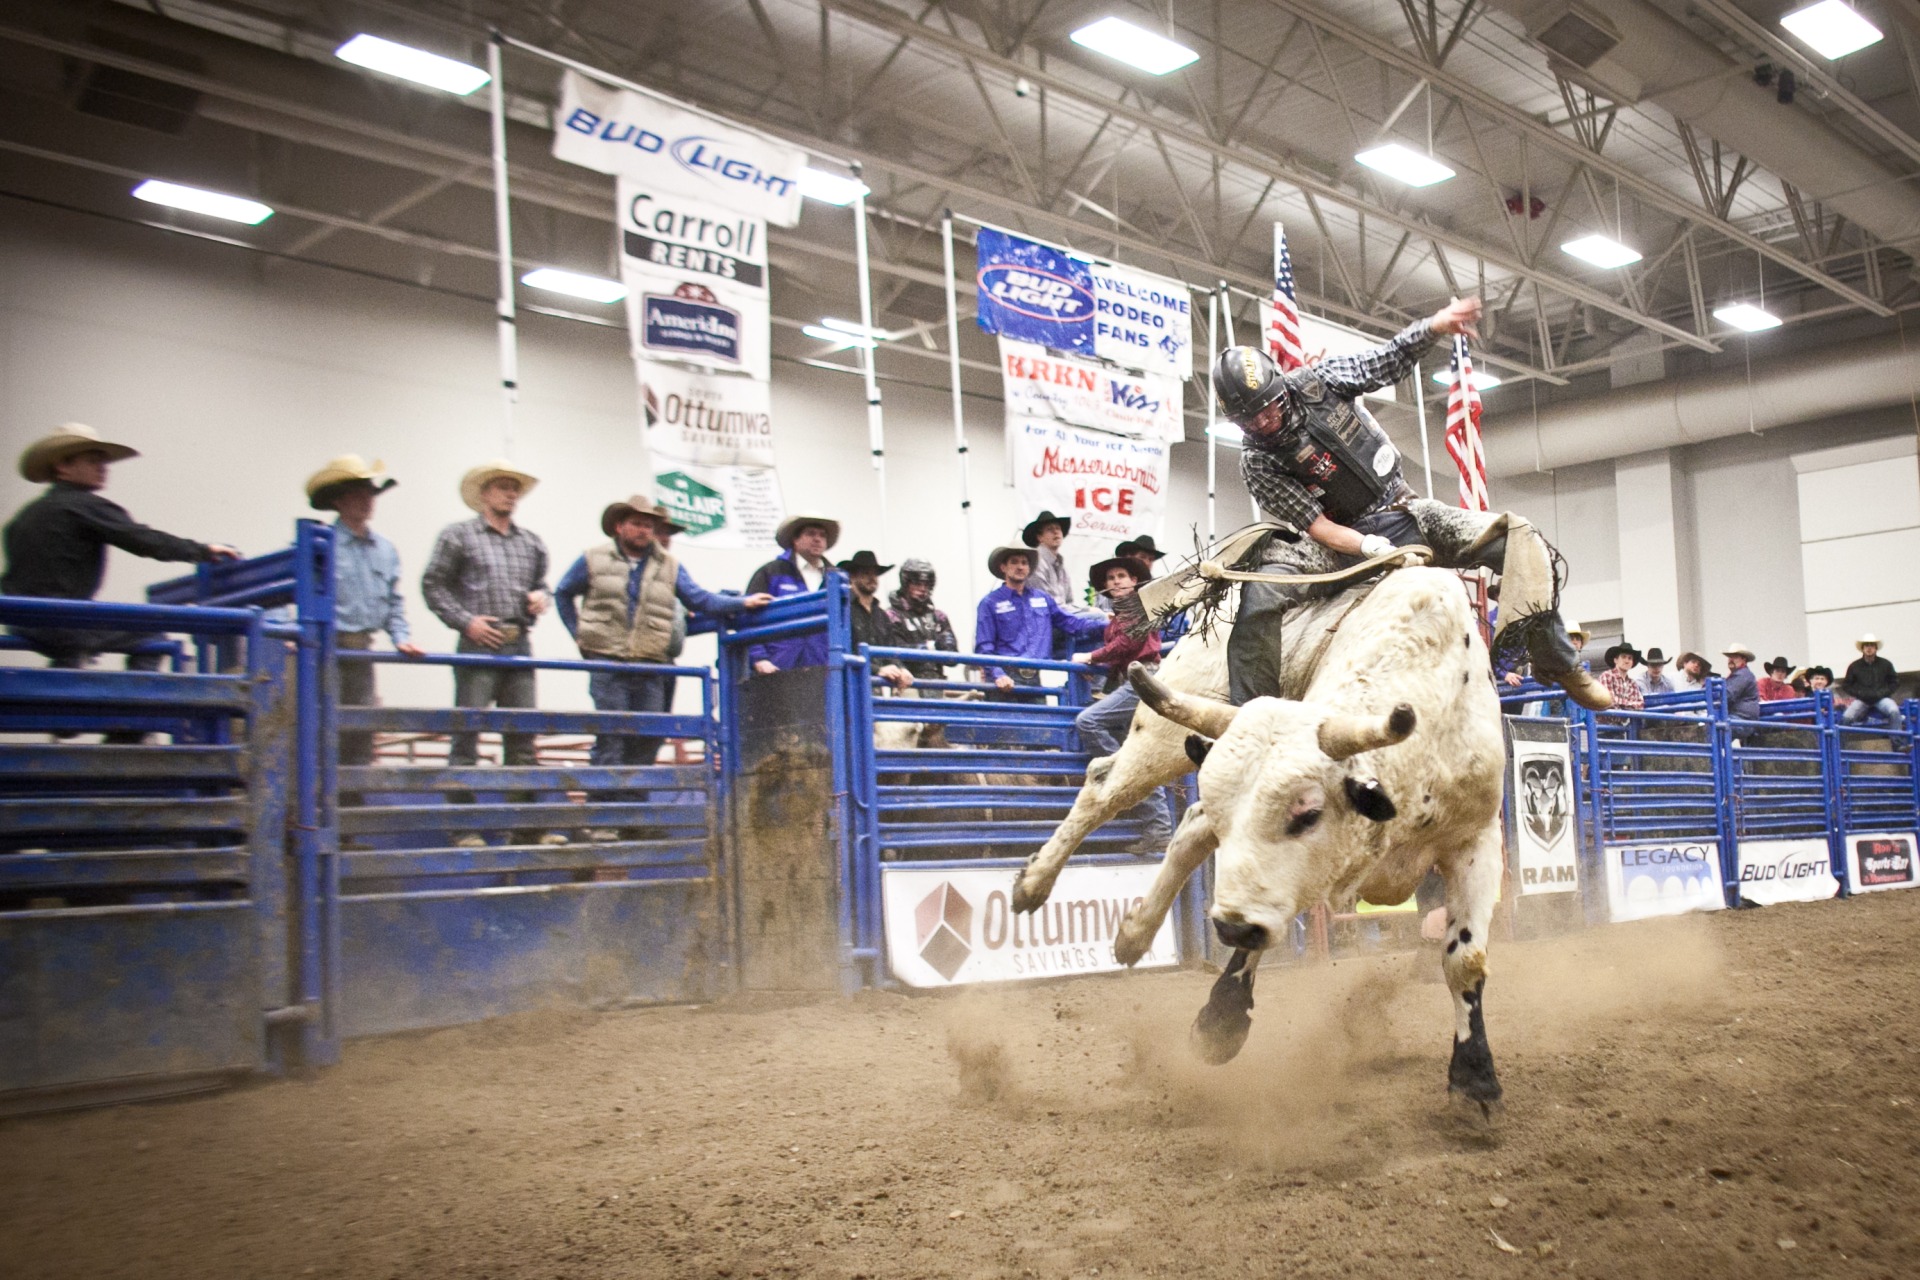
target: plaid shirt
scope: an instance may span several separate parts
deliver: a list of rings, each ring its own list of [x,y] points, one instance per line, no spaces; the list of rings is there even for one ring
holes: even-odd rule
[[[515,523],[508,534],[498,533],[480,516],[442,529],[422,578],[422,592],[430,611],[448,627],[461,632],[474,616],[490,616],[502,622],[531,626],[526,593],[545,589],[549,555],[540,537]]]
[[[1242,479],[1264,514],[1304,531],[1324,511],[1303,484],[1286,471],[1282,458],[1298,447],[1307,419],[1298,394],[1289,394],[1280,432],[1267,443],[1248,438],[1241,452]],[[1350,399],[1402,380],[1416,369],[1420,358],[1439,339],[1425,319],[1410,325],[1383,345],[1357,354],[1329,358],[1312,367],[1283,374],[1291,389],[1310,374],[1317,375],[1334,395]],[[1415,496],[1395,465],[1379,499],[1365,515],[1395,506]]]

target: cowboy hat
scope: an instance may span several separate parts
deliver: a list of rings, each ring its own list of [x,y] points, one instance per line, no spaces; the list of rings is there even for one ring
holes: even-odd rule
[[[1603,659],[1606,666],[1611,667],[1619,655],[1624,654],[1633,657],[1633,665],[1639,665],[1642,660],[1639,651],[1629,644],[1623,642],[1609,647],[1604,654]]]
[[[504,459],[495,459],[471,469],[461,478],[460,493],[463,503],[476,512],[483,511],[481,496],[485,488],[496,479],[509,478],[519,481],[522,497],[539,483],[537,478],[516,468]]]
[[[397,481],[385,475],[383,465],[378,459],[370,465],[358,455],[349,454],[336,457],[306,480],[305,493],[313,510],[332,510],[338,497],[350,486],[362,484],[370,486],[377,495],[397,485]]]
[[[1142,535],[1137,538],[1122,542],[1114,548],[1114,555],[1118,557],[1132,557],[1149,561],[1154,561],[1164,557],[1166,553],[1157,549],[1152,535]]]
[[[1834,677],[1830,668],[1823,666],[1810,666],[1805,671],[1805,675],[1809,683],[1815,675],[1825,676],[1831,686]]]
[[[129,446],[102,440],[93,428],[79,423],[69,423],[57,428],[54,432],[31,443],[19,459],[19,473],[31,483],[48,483],[54,478],[54,469],[60,463],[82,453],[97,452],[104,454],[108,463],[139,456],[138,451]]]
[[[1784,673],[1792,673],[1792,665],[1788,659],[1783,656],[1777,656],[1765,663],[1763,669],[1770,674],[1776,671]]]
[[[893,569],[893,565],[879,563],[874,553],[870,550],[863,549],[855,552],[852,558],[838,562],[836,568],[845,573],[863,570],[870,570],[880,574],[887,573]]]
[[[1097,592],[1104,592],[1106,588],[1106,577],[1111,568],[1122,568],[1132,575],[1137,585],[1148,581],[1151,576],[1151,568],[1145,560],[1133,555],[1117,555],[1093,565],[1089,572],[1089,584]]]
[[[1676,660],[1676,665],[1683,667],[1689,660],[1699,663],[1703,674],[1714,674],[1713,665],[1707,657],[1698,653],[1689,651],[1681,654]]]
[[[1659,646],[1651,646],[1642,656],[1641,661],[1648,666],[1664,665],[1669,661]]]
[[[829,549],[837,543],[842,529],[838,521],[814,514],[798,514],[790,516],[777,527],[775,538],[777,544],[784,550],[791,550],[795,538],[802,528],[809,525],[817,525],[825,530]]]
[[[1857,650],[1863,650],[1865,646],[1870,644],[1878,648],[1882,643],[1874,633],[1869,632],[1861,635],[1854,643]]]
[[[1567,633],[1570,638],[1577,637],[1582,644],[1588,641],[1591,637],[1590,631],[1580,624],[1576,624],[1567,628]]]
[[[1751,662],[1756,660],[1756,655],[1750,648],[1737,643],[1721,650],[1723,656],[1741,656]]]
[[[604,509],[600,522],[603,533],[609,537],[614,537],[616,526],[630,515],[637,515],[651,519],[656,525],[671,533],[685,532],[686,527],[673,521],[665,511],[644,495],[634,495],[629,498],[611,504]]]
[[[1022,530],[1022,540],[1028,548],[1038,547],[1038,534],[1041,527],[1049,522],[1059,524],[1063,535],[1070,533],[1072,521],[1069,517],[1057,516],[1049,510],[1044,510]]]
[[[1032,564],[1033,554],[1032,550],[1025,546],[1004,545],[994,548],[987,561],[989,571],[994,577],[1004,580],[1002,569],[1005,559],[1017,555],[1027,558],[1030,565]]]

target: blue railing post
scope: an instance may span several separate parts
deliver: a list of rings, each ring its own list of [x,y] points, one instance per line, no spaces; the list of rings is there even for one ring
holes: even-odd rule
[[[1848,897],[1852,891],[1846,856],[1847,806],[1845,800],[1846,772],[1831,690],[1820,690],[1813,693],[1816,729],[1819,744],[1823,799],[1826,818],[1831,867],[1840,887],[1838,897]]]
[[[340,1018],[337,997],[340,986],[339,841],[337,811],[338,685],[335,657],[334,580],[332,530],[318,521],[300,520],[296,528],[294,567],[294,608],[300,631],[296,757],[297,795],[293,844],[298,905],[301,1003],[312,1006],[315,1015],[300,1025],[301,1052],[305,1065],[327,1065],[339,1060]]]
[[[1724,678],[1710,675],[1706,688],[1717,815],[1717,829],[1723,886],[1723,900],[1727,906],[1737,905],[1739,898],[1737,834],[1739,824],[1736,809],[1738,791],[1732,745],[1732,731]]]
[[[1912,808],[1904,825],[1905,830],[1920,830],[1920,699],[1910,699],[1903,705],[1903,717],[1908,736],[1909,779],[1912,801]]]

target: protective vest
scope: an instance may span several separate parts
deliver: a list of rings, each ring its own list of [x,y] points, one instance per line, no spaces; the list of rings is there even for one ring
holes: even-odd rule
[[[1301,434],[1278,451],[1286,471],[1307,488],[1331,520],[1348,525],[1371,510],[1390,486],[1398,461],[1397,451],[1380,428],[1356,409],[1351,400],[1335,395],[1310,368],[1289,377],[1290,389],[1302,414]]]
[[[582,651],[630,661],[665,661],[669,655],[674,632],[678,565],[676,559],[656,546],[647,558],[631,622],[628,618],[628,581],[633,564],[611,543],[587,550],[588,586],[579,603],[576,642]]]

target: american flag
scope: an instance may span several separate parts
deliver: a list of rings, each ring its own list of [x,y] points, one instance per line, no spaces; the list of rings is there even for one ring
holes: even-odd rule
[[[1455,335],[1453,342],[1445,434],[1445,444],[1459,471],[1460,506],[1469,510],[1489,511],[1485,458],[1480,435],[1480,425],[1483,411],[1481,398],[1474,383],[1472,364],[1465,335]]]
[[[1268,341],[1271,353],[1282,370],[1297,369],[1307,364],[1301,333],[1301,323],[1297,305],[1293,271],[1282,224],[1275,222],[1274,227],[1274,285],[1272,314],[1268,331]]]

